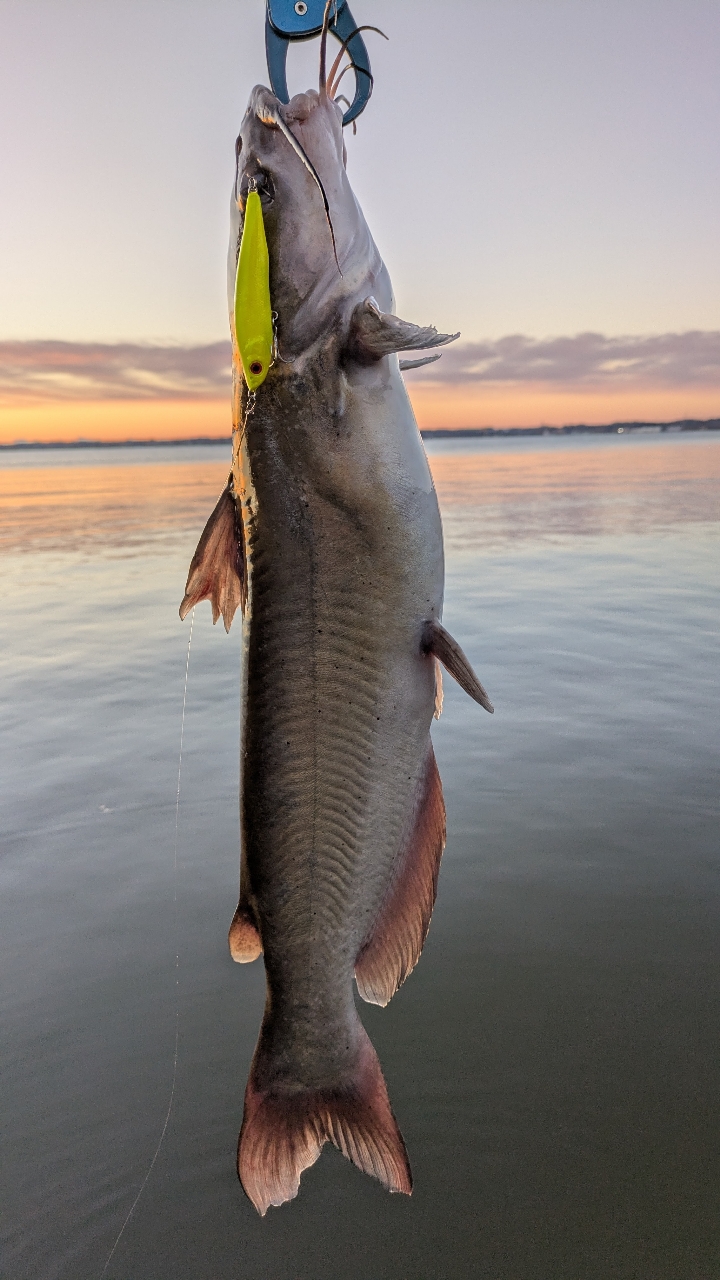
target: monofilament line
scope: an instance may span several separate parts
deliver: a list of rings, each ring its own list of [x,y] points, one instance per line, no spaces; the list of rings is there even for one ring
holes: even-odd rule
[[[142,1183],[113,1245],[100,1277],[102,1280],[106,1273],[127,1226],[144,1192],[160,1152],[168,1127],[174,1100],[177,1072],[179,1040],[179,956],[178,933],[178,851],[179,829],[179,809],[184,731],[188,683],[189,667],[195,608],[192,612],[187,652],[182,710],[179,757],[176,794],[175,832],[174,847],[174,917],[175,967],[176,1004],[175,1015],[175,1038],[172,1080],[168,1106],[162,1130],[154,1153]]]

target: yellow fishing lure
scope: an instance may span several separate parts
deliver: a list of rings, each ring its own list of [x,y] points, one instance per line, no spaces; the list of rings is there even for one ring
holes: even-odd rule
[[[261,200],[256,190],[251,190],[247,197],[243,231],[238,259],[235,288],[234,311],[235,336],[246,382],[251,391],[257,389],[265,379],[272,360],[274,335],[269,283],[269,257],[264,228]]]

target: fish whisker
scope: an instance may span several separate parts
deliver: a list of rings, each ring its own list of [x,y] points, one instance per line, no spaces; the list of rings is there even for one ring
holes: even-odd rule
[[[320,45],[319,76],[319,94],[321,99],[328,95],[326,79],[327,38],[329,27],[330,11],[334,4],[337,14],[337,0],[326,0],[323,18]]]
[[[327,81],[327,92],[330,97],[334,97],[334,93],[340,77],[336,81],[335,76],[343,56],[346,51],[351,40],[358,34],[364,31],[375,31],[388,41],[389,37],[382,30],[373,25],[365,24],[354,29],[343,42],[332,66]],[[373,79],[370,73],[363,68],[357,68],[353,61],[349,65],[354,66],[365,74],[369,76],[372,83]]]
[[[330,213],[329,203],[323,184],[317,171],[300,143],[282,117],[276,107],[265,101],[257,109],[258,118],[264,123],[275,127],[282,133],[317,185],[322,197],[326,216],[331,236],[334,256],[339,273],[343,275],[338,259],[335,235]],[[329,5],[333,1],[328,0]]]
[[[343,69],[338,76],[333,85],[332,101],[337,102],[341,100],[336,95],[336,91],[345,73],[351,69],[364,75],[370,80],[371,90],[374,86],[374,78],[371,72],[351,61]]]

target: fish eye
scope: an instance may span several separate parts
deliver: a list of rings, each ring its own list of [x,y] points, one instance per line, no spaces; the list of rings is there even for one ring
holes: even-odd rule
[[[257,361],[253,361],[249,367],[252,374],[258,376],[263,370],[263,366],[261,362]]]
[[[266,208],[273,203],[275,192],[274,185],[270,176],[266,171],[258,169],[254,172],[239,174],[236,189],[236,200],[241,211],[244,212],[245,204],[249,190],[255,190],[260,197],[263,207]]]

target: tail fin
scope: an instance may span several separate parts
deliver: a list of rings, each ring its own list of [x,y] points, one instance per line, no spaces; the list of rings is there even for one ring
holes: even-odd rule
[[[392,1111],[377,1055],[366,1033],[362,1033],[356,1065],[350,1075],[335,1086],[314,1089],[291,1087],[288,1082],[261,1090],[256,1084],[258,1054],[262,1051],[262,1033],[246,1090],[244,1118],[238,1145],[238,1174],[244,1190],[263,1217],[270,1206],[277,1206],[296,1197],[302,1172],[316,1162],[325,1143],[330,1141],[361,1170],[377,1178],[392,1192],[412,1193],[412,1178],[405,1145]]]

